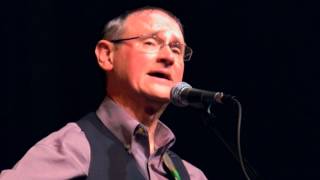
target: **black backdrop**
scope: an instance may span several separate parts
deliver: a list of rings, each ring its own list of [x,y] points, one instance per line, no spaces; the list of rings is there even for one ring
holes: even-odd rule
[[[94,55],[95,43],[99,40],[104,23],[126,10],[146,5],[157,5],[173,12],[183,21],[187,43],[194,49],[194,57],[186,65],[185,81],[198,88],[225,92],[237,96],[243,106],[243,115],[242,144],[244,154],[253,167],[266,179],[316,179],[320,177],[319,138],[319,124],[317,115],[318,99],[317,94],[319,81],[317,76],[319,56],[319,5],[311,1],[286,0],[274,1],[266,0],[258,1],[254,0],[240,1],[231,0],[223,1],[167,1],[163,0],[75,1],[62,2],[53,0],[21,1],[1,2],[1,28],[3,37],[1,44],[1,65],[4,79],[1,84],[2,100],[0,133],[1,137],[0,169],[11,168],[33,144],[50,133],[60,128],[68,122],[77,120],[87,112],[96,110],[104,95],[104,74],[97,66]],[[161,119],[176,132],[177,140],[174,150],[183,157],[203,170],[209,179],[244,179],[239,165],[215,135],[208,132],[208,127],[201,124],[202,111],[189,108],[178,108],[171,106]],[[233,107],[217,107],[214,125],[232,145],[235,141],[235,123]]]

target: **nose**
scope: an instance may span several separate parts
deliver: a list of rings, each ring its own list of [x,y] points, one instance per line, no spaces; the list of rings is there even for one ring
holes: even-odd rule
[[[163,63],[166,67],[169,66],[173,65],[175,61],[175,57],[174,54],[168,45],[165,45],[161,48],[160,49],[158,55],[158,62]]]

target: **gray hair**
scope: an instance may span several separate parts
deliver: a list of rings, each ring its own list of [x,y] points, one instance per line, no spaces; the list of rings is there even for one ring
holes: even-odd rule
[[[103,39],[110,40],[116,39],[121,37],[121,33],[122,34],[124,30],[123,25],[124,27],[124,23],[128,16],[129,16],[135,13],[140,12],[147,10],[157,10],[162,12],[166,14],[174,20],[176,21],[176,22],[179,26],[182,33],[183,35],[183,27],[180,20],[172,13],[171,12],[164,9],[157,7],[147,6],[129,11],[126,12],[117,17],[116,17],[108,22],[104,27],[103,32]]]

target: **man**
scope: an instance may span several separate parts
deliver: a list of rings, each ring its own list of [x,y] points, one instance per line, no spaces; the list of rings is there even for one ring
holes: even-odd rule
[[[189,163],[182,160],[169,150],[175,141],[174,133],[158,119],[170,101],[170,92],[172,87],[182,80],[184,69],[184,60],[190,60],[192,51],[186,44],[184,40],[182,26],[179,20],[169,12],[159,8],[146,7],[131,11],[110,21],[105,27],[103,40],[98,41],[95,52],[99,66],[106,72],[107,96],[96,112],[92,113],[75,123],[70,123],[58,131],[53,133],[39,142],[27,152],[25,156],[10,170],[6,170],[1,173],[0,179],[70,179],[85,176],[90,179],[207,179],[201,171]]]

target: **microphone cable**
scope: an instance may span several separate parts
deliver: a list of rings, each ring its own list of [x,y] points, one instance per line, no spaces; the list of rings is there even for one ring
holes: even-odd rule
[[[237,128],[237,148],[239,160],[241,168],[247,180],[250,180],[250,178],[247,172],[247,171],[246,167],[244,163],[244,159],[242,155],[241,140],[241,129],[242,113],[242,108],[241,104],[237,99],[233,98],[233,100],[237,105],[238,109],[238,113]]]
[[[241,134],[242,114],[242,107],[240,102],[234,97],[230,99],[237,105],[237,112],[238,116],[237,117],[236,141],[237,147],[236,145],[237,152],[235,152],[222,136],[220,132],[215,128],[211,127],[214,133],[218,138],[224,145],[233,156],[240,164],[241,169],[247,180],[251,180],[250,176],[250,174],[253,179],[262,179],[253,168],[243,156],[241,145]],[[207,109],[207,113],[208,113],[210,118],[214,117],[214,115],[211,109],[212,104],[210,104]]]

